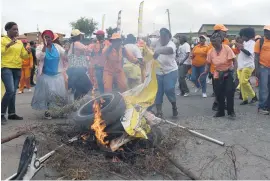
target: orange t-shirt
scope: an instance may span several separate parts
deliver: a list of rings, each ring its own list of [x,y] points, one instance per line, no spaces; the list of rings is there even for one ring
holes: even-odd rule
[[[88,51],[90,55],[90,60],[91,58],[92,64],[93,66],[97,65],[103,67],[105,63],[105,57],[103,53],[101,52],[103,51],[99,52],[101,48],[102,51],[104,49],[102,48],[108,47],[110,44],[110,42],[106,40],[105,40],[102,45],[98,40],[95,44],[90,44],[88,47]],[[92,56],[93,54],[93,58]]]
[[[103,49],[103,52],[106,58],[105,57],[105,62],[104,71],[115,72],[119,72],[123,70],[123,54],[122,47],[117,51],[116,49],[112,49],[111,52],[108,53],[109,48],[111,48],[110,46]],[[126,56],[128,60],[134,63],[137,63],[137,58],[135,58],[126,48],[125,50]]]
[[[233,59],[236,57],[231,48],[227,45],[222,45],[222,48],[220,52],[218,54],[214,48],[212,48],[208,53],[207,58],[207,62],[214,65],[216,70],[219,71],[225,71],[229,69],[233,66]]]
[[[260,41],[258,40],[255,45],[254,50],[255,53],[260,54],[260,64],[266,67],[270,68],[270,40],[269,40],[265,38],[264,39],[264,43],[260,51]]]
[[[22,68],[32,68],[33,66],[33,56],[31,52],[29,55],[29,58],[28,59],[24,59],[22,64]]]
[[[192,61],[192,65],[197,66],[197,67],[202,66],[206,64],[206,60],[209,46],[205,45],[201,46],[203,45],[197,45],[193,48],[192,53],[193,57]]]
[[[224,45],[229,45],[230,43],[229,39],[225,38],[223,42],[221,43]],[[215,67],[212,63],[210,67],[210,72],[213,74],[215,71]],[[209,50],[210,51],[213,47],[212,43],[210,43],[208,51]]]

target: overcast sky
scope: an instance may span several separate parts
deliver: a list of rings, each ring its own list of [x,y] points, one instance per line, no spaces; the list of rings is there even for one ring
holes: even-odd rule
[[[20,34],[27,32],[32,32],[37,30],[37,23],[41,31],[45,29],[50,29],[56,32],[68,34],[69,35],[71,31],[70,22],[82,17],[92,18],[99,23],[98,29],[101,28],[102,15],[106,13],[105,28],[111,26],[116,28],[117,15],[118,11],[122,9],[122,29],[124,34],[131,33],[137,34],[137,27],[139,5],[142,0],[54,0],[1,0],[2,16],[2,26],[9,21],[15,21],[19,26]],[[165,11],[169,8],[171,15],[171,25],[173,34],[180,32],[198,31],[202,24],[213,24],[217,23],[230,24],[270,24],[270,0],[145,0],[143,16],[143,34],[152,33],[154,29],[158,29],[162,27],[168,27],[168,19]]]

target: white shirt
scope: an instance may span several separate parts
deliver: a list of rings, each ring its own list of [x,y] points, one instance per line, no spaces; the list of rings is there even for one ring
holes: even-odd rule
[[[161,53],[157,59],[158,63],[159,61],[160,67],[161,68],[157,68],[156,73],[156,74],[160,75],[167,74],[176,70],[178,70],[178,67],[175,59],[176,57],[176,46],[172,41],[168,41],[170,42],[165,46],[161,46],[160,43],[158,43],[155,50],[156,50],[161,47],[171,47],[173,50],[173,54],[167,55],[162,55]]]
[[[243,43],[244,49],[250,52],[252,54],[249,56],[245,54],[245,53],[241,51],[239,55],[238,56],[237,62],[238,64],[238,70],[240,70],[244,68],[255,68],[254,58],[255,58],[254,48],[255,46],[255,42],[254,40],[250,40],[248,41]]]
[[[178,53],[179,56],[177,60],[179,64],[184,58],[185,58],[187,54],[191,52],[191,50],[190,46],[186,41],[184,44],[179,46]],[[188,65],[192,65],[191,64],[190,56],[187,56],[189,57],[185,60],[184,64]]]
[[[142,55],[141,51],[137,45],[135,44],[126,44],[124,47],[133,54],[134,57],[139,58],[143,58]]]

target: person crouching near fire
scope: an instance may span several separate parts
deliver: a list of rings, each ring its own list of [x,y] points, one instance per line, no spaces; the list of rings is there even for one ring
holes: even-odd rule
[[[122,46],[122,42],[121,35],[118,33],[114,33],[110,39],[111,45],[104,48],[103,52],[105,55],[105,62],[103,76],[104,85],[104,89],[105,93],[110,92],[112,92],[113,88],[113,82],[115,81],[117,84],[118,88],[120,92],[123,92],[127,90],[127,82],[125,74],[123,67],[123,62],[125,57],[126,58],[133,63],[138,64],[140,64],[139,63],[138,59],[133,56],[132,55],[127,49]]]
[[[29,58],[25,59],[24,58],[22,64],[21,75],[20,82],[19,91],[18,93],[20,94],[24,92],[24,87],[26,87],[30,93],[31,91],[30,79],[31,75],[31,70],[33,66],[33,56],[31,52],[29,52]],[[30,49],[30,45],[29,47],[27,40],[22,40],[23,44],[26,49]]]
[[[228,45],[222,44],[224,37],[221,32],[215,32],[211,37],[211,42],[213,46],[213,48],[208,52],[207,59],[207,65],[205,70],[205,74],[209,72],[210,66],[212,63],[215,67],[214,78],[216,82],[217,87],[216,88],[216,95],[218,103],[218,110],[214,117],[224,117],[225,115],[225,98],[227,101],[227,110],[229,117],[229,118],[234,119],[235,117],[234,106],[234,97],[235,89],[233,73],[234,68],[233,63],[236,57],[232,50]]]
[[[162,118],[163,116],[162,110],[163,98],[163,97],[165,93],[172,106],[173,116],[178,116],[178,112],[176,102],[175,86],[177,81],[178,75],[178,67],[175,59],[176,55],[176,46],[171,40],[172,36],[170,31],[166,28],[162,28],[161,30],[160,28],[160,38],[156,45],[155,50],[153,57],[155,59],[159,62],[160,66],[160,67],[157,68],[156,72],[158,84],[158,89],[155,102],[156,107],[157,111],[156,116]]]

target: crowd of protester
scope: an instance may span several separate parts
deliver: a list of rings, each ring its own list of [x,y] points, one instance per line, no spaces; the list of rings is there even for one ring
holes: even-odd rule
[[[207,78],[212,79],[214,101],[212,109],[216,111],[215,117],[224,117],[226,109],[230,118],[235,118],[234,101],[235,90],[240,90],[241,105],[252,104],[258,101],[258,112],[262,114],[269,114],[270,102],[270,25],[264,27],[264,37],[255,37],[255,32],[253,28],[244,28],[239,32],[239,36],[230,42],[226,37],[228,29],[223,24],[218,24],[213,27],[214,33],[210,36],[211,44],[206,44],[207,37],[203,34],[199,38],[199,43],[192,48],[188,42],[188,38],[184,36],[178,38],[179,46],[173,42],[171,32],[164,27],[150,37],[146,43],[130,33],[124,41],[120,33],[115,32],[109,39],[105,39],[105,31],[99,30],[94,33],[96,41],[88,45],[83,44],[84,33],[77,29],[72,30],[70,41],[62,46],[57,34],[50,30],[46,30],[41,34],[43,44],[38,45],[34,42],[21,41],[16,39],[18,35],[18,27],[16,23],[10,22],[4,27],[8,35],[1,37],[1,78],[5,86],[6,91],[1,101],[1,124],[7,123],[6,114],[8,110],[8,119],[15,120],[24,119],[16,114],[15,103],[17,89],[19,94],[24,93],[25,88],[31,91],[31,86],[35,86],[34,93],[31,104],[33,109],[45,111],[44,118],[51,119],[50,108],[54,106],[63,106],[67,104],[68,93],[73,94],[75,99],[79,99],[91,91],[96,91],[101,94],[111,92],[115,90],[122,92],[135,87],[145,81],[145,63],[143,57],[143,49],[147,46],[152,49],[154,53],[153,58],[159,62],[159,66],[156,70],[158,88],[155,103],[149,110],[156,106],[155,116],[163,117],[162,107],[164,93],[172,105],[172,116],[178,116],[176,88],[177,80],[179,84],[180,95],[186,97],[191,95],[187,80],[191,80],[195,93],[201,90],[203,99],[207,97]],[[258,98],[253,86],[254,79],[258,81],[259,93]],[[36,75],[36,84],[33,82]]]

